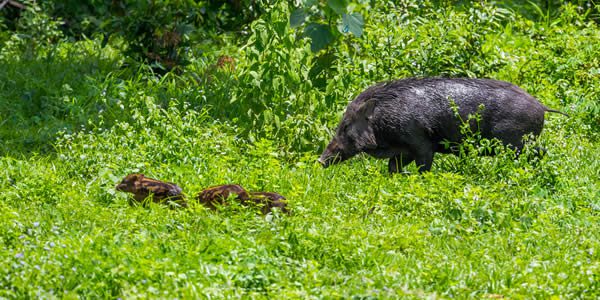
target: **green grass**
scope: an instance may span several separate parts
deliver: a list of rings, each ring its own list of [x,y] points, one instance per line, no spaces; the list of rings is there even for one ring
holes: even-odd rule
[[[4,193],[0,197],[2,216],[2,295],[9,297],[29,297],[74,294],[90,297],[236,297],[242,295],[289,297],[347,297],[356,296],[391,297],[402,295],[418,298],[429,296],[482,297],[486,294],[499,294],[511,297],[591,297],[598,286],[598,222],[600,191],[598,183],[599,155],[594,145],[581,136],[553,130],[554,119],[543,137],[554,146],[537,167],[503,157],[483,158],[465,167],[453,156],[437,156],[433,172],[423,175],[387,175],[382,161],[362,157],[324,171],[309,158],[292,164],[270,154],[269,143],[250,146],[236,142],[229,130],[206,123],[176,140],[158,129],[129,139],[120,129],[80,134],[60,143],[70,147],[59,149],[55,157],[3,158],[0,163]],[[289,198],[293,216],[262,217],[252,210],[232,207],[215,214],[198,206],[188,211],[172,211],[156,205],[148,209],[127,207],[126,195],[114,193],[114,185],[124,173],[141,170],[154,177],[178,182],[190,196],[207,185],[234,182],[253,189],[278,191]],[[203,122],[186,114],[167,113],[157,119],[164,122]]]
[[[297,298],[344,298],[367,299],[404,298],[523,298],[596,299],[600,288],[600,179],[599,101],[600,39],[598,26],[575,13],[573,7],[566,5],[553,28],[509,12],[494,15],[492,5],[471,11],[434,8],[412,11],[403,30],[389,30],[395,17],[383,7],[375,7],[366,18],[365,39],[340,41],[332,51],[336,61],[323,86],[309,77],[311,65],[318,63],[304,41],[295,41],[294,31],[288,31],[288,40],[271,39],[274,47],[258,53],[251,42],[236,55],[236,70],[231,74],[210,69],[217,54],[198,57],[180,74],[155,77],[147,68],[131,69],[123,65],[118,44],[101,48],[99,40],[61,41],[38,57],[19,56],[17,49],[5,44],[0,61],[0,278],[0,298]],[[540,162],[515,159],[508,153],[492,157],[436,155],[432,171],[418,176],[415,165],[410,166],[411,175],[388,175],[387,162],[362,155],[324,170],[315,162],[350,98],[377,80],[414,75],[479,76],[510,80],[524,87],[548,106],[568,112],[571,118],[549,113],[539,142],[550,151]],[[189,210],[171,210],[154,204],[147,208],[127,206],[127,195],[113,190],[122,177],[134,171],[179,184],[190,199],[206,186],[236,182],[251,190],[277,191],[288,198],[293,214],[261,216],[257,211],[233,205],[214,212],[195,205]],[[500,19],[467,25],[469,16],[483,10]],[[462,43],[470,37],[496,45],[477,49]],[[267,27],[275,16],[266,14],[260,22]],[[449,28],[454,35],[431,35]],[[254,72],[262,72],[261,82],[253,81]],[[418,41],[401,44],[413,35]],[[33,102],[18,101],[29,94]]]

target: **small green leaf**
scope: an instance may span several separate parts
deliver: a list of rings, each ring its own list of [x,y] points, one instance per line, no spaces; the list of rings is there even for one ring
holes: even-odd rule
[[[330,8],[335,12],[338,14],[344,14],[346,11],[347,4],[345,0],[328,0],[327,3]]]
[[[180,25],[176,25],[176,30],[179,34],[184,35],[189,35],[193,33],[195,29],[195,27],[191,24],[178,24]]]
[[[318,56],[313,65],[309,71],[308,75],[310,79],[315,87],[320,89],[324,89],[327,83],[326,76],[327,78],[327,73],[332,67],[333,63],[335,59],[335,55],[328,53],[330,54],[325,54]]]
[[[330,31],[329,26],[322,24],[315,23],[311,23],[306,26],[304,31],[304,35],[311,38],[311,51],[316,52],[324,48],[328,45],[333,41],[333,36]]]
[[[278,36],[281,37],[285,35],[286,33],[287,26],[287,22],[283,21],[279,21],[281,22],[275,22],[273,23],[273,27]]]
[[[290,16],[290,26],[291,28],[295,28],[301,26],[305,21],[306,17],[306,13],[303,8],[299,8],[295,10],[294,10]]]
[[[318,4],[318,0],[304,0],[304,4],[303,6],[308,9],[308,8],[312,8],[311,7]]]
[[[357,37],[360,37],[362,34],[364,26],[364,20],[361,14],[357,13],[354,13],[350,14],[343,14],[342,17],[342,27],[340,31],[344,33],[350,32]]]

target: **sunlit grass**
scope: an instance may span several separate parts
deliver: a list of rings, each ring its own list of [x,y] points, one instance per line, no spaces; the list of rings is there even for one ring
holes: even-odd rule
[[[99,47],[100,41],[61,42],[53,62],[38,60],[23,61],[0,59],[0,114],[0,293],[0,297],[13,298],[343,298],[371,299],[400,298],[597,298],[600,280],[600,146],[597,132],[599,84],[597,78],[600,51],[595,23],[565,22],[577,18],[569,6],[556,28],[544,29],[538,24],[505,11],[467,27],[470,12],[427,11],[400,31],[391,30],[394,16],[367,24],[364,38],[352,51],[344,41],[335,52],[337,66],[325,86],[314,86],[307,74],[313,55],[301,43],[293,50],[280,47],[241,57],[235,74],[210,74],[213,81],[202,81],[212,62],[197,57],[183,74],[155,77],[146,69],[120,69],[120,54],[116,49]],[[388,175],[387,162],[363,155],[324,170],[315,162],[344,108],[351,96],[380,79],[413,75],[474,75],[516,81],[551,107],[567,111],[572,117],[547,114],[545,128],[538,142],[549,151],[539,162],[505,153],[492,157],[436,155],[431,173],[419,175],[415,165],[408,166],[409,174]],[[292,215],[275,214],[264,216],[250,208],[232,205],[214,213],[196,204],[186,210],[172,210],[153,204],[147,208],[127,206],[127,195],[116,191],[114,186],[131,171],[178,184],[190,200],[205,187],[235,182],[251,190],[275,191],[287,197]],[[472,35],[499,43],[483,55],[460,41]],[[250,81],[251,71],[265,73],[260,82]],[[454,35],[426,35],[451,27]],[[38,102],[42,109],[17,100],[25,97]],[[286,74],[290,64],[299,74]],[[370,14],[381,17],[382,6]],[[392,59],[380,66],[382,55]],[[421,41],[430,48],[415,49]],[[415,37],[414,45],[401,43]],[[530,36],[539,38],[532,47]],[[470,54],[473,64],[464,65]]]

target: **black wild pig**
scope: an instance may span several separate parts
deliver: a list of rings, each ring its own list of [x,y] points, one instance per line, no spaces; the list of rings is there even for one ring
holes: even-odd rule
[[[454,151],[444,146],[442,142],[460,143],[462,139],[461,132],[461,120],[467,120],[469,115],[478,113],[478,108],[483,104],[479,124],[470,124],[472,131],[479,130],[482,137],[487,139],[498,138],[502,143],[519,151],[523,146],[523,136],[528,134],[539,135],[543,127],[545,111],[564,113],[549,109],[519,87],[507,82],[487,79],[411,78],[376,84],[363,92],[349,104],[333,138],[319,158],[319,162],[325,167],[348,159],[362,152],[378,158],[389,158],[388,170],[393,173],[401,171],[403,167],[415,160],[420,172],[430,170],[435,152],[450,153]],[[452,107],[455,103],[460,119],[455,114]]]

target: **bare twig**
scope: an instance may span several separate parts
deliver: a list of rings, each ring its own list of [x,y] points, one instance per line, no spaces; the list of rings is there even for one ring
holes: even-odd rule
[[[17,1],[13,0],[3,0],[0,4],[0,9],[1,9],[8,4],[19,9],[24,9],[25,7],[26,6],[22,4]]]
[[[25,5],[14,0],[8,0],[9,4],[10,4],[15,7],[21,9],[25,9]]]

